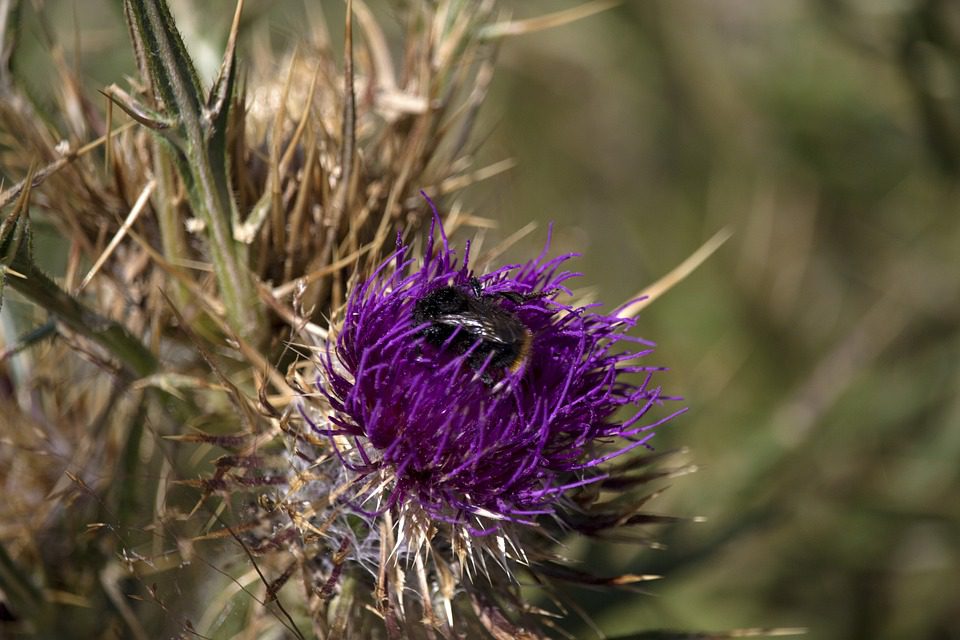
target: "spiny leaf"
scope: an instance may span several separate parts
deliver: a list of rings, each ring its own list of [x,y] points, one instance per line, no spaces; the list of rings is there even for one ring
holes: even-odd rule
[[[130,27],[137,40],[142,43],[154,88],[165,109],[177,111],[182,124],[199,125],[200,110],[203,103],[199,80],[186,48],[177,30],[169,9],[163,0],[126,0],[125,13],[131,21]]]
[[[209,119],[215,132],[224,135],[227,126],[230,102],[233,92],[236,76],[236,43],[243,4],[242,0],[237,5],[222,63],[216,80],[208,98],[206,108]]]
[[[4,347],[0,352],[0,363],[16,354],[35,345],[43,340],[51,337],[56,334],[56,324],[52,321],[48,321],[23,335],[13,342]],[[3,279],[0,275],[0,306],[2,306]]]
[[[165,116],[159,112],[150,108],[138,101],[116,85],[111,85],[102,93],[109,99],[137,122],[155,131],[166,131],[175,126],[175,120]]]
[[[15,277],[3,279],[25,297],[55,316],[72,330],[98,344],[123,363],[126,368],[139,377],[153,373],[158,367],[156,359],[150,351],[121,325],[98,314],[87,307],[76,298],[64,291],[34,264],[32,252],[32,233],[29,218],[27,214],[31,182],[28,175],[26,186],[13,209],[0,226],[0,267],[5,272],[17,273]]]

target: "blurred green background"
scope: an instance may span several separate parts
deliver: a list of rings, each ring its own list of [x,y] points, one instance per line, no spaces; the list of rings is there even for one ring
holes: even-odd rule
[[[764,626],[803,626],[816,639],[960,639],[960,215],[960,3],[950,0],[635,0],[572,25],[506,40],[482,125],[484,160],[517,159],[516,170],[470,189],[467,199],[476,213],[499,219],[503,238],[535,219],[541,226],[515,253],[541,246],[547,222],[555,221],[554,251],[581,251],[582,282],[613,307],[673,268],[720,228],[730,227],[734,237],[696,273],[640,314],[638,333],[659,343],[655,361],[672,367],[661,379],[666,390],[684,396],[691,410],[656,436],[657,449],[687,447],[699,473],[676,479],[653,507],[661,513],[706,518],[659,530],[660,550],[624,545],[571,548],[595,569],[664,574],[642,594],[583,591],[576,599],[610,635],[645,628],[723,629]],[[133,71],[118,2],[76,1],[48,5],[69,57],[74,57],[91,92]],[[344,10],[341,1],[307,2],[249,2],[247,19],[269,20],[277,49],[295,45],[319,9],[337,26]],[[175,3],[186,37],[205,36],[215,62],[232,3]],[[39,97],[53,78],[40,50],[22,56]],[[508,5],[516,19],[547,13],[576,3],[523,0]],[[391,4],[370,4],[389,28]],[[572,620],[569,627],[575,637],[590,637],[587,626]]]
[[[668,576],[645,596],[612,599],[601,594],[583,594],[601,627],[609,632],[642,626],[716,629],[751,626],[805,626],[816,639],[960,638],[960,234],[957,200],[960,170],[960,2],[933,0],[638,0],[577,24],[505,43],[493,107],[500,117],[491,145],[519,159],[519,166],[492,198],[508,229],[530,216],[556,220],[562,248],[583,251],[582,268],[604,301],[619,302],[672,268],[719,228],[731,227],[734,238],[691,277],[640,314],[639,333],[658,342],[657,360],[673,368],[663,385],[685,396],[691,411],[657,434],[657,447],[687,446],[700,472],[674,481],[656,507],[666,513],[704,516],[707,521],[663,530],[664,551],[638,551],[625,546],[591,549],[588,560]],[[527,15],[556,8],[556,3],[538,1],[516,8]]]

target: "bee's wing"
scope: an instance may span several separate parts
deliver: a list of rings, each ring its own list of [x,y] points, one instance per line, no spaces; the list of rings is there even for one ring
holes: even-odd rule
[[[461,327],[466,331],[488,341],[503,344],[509,344],[517,339],[512,325],[497,314],[480,314],[472,312],[463,312],[439,315],[433,321],[451,327]]]

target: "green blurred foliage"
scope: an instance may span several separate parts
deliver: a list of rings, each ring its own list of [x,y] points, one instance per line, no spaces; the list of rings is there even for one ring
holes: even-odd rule
[[[495,200],[509,232],[530,217],[557,222],[557,250],[580,250],[585,279],[605,302],[618,303],[670,270],[719,228],[731,227],[735,237],[692,276],[640,314],[638,333],[658,342],[657,360],[672,367],[662,384],[685,397],[691,411],[657,434],[657,447],[688,446],[699,473],[674,481],[657,506],[665,513],[707,517],[660,532],[666,551],[601,546],[584,553],[588,565],[666,575],[644,595],[617,598],[586,592],[579,601],[609,634],[642,627],[709,629],[773,625],[804,626],[815,639],[960,638],[960,352],[960,228],[957,207],[960,137],[960,4],[943,0],[842,0],[757,2],[748,0],[638,0],[574,25],[505,42],[492,111],[498,115],[489,149],[518,158],[519,168],[497,186]],[[517,18],[554,10],[554,2],[517,3]]]
[[[640,315],[638,333],[659,343],[655,359],[672,368],[660,379],[667,390],[684,396],[691,411],[657,434],[657,449],[687,446],[699,473],[676,479],[654,506],[663,513],[706,517],[659,531],[663,551],[621,544],[571,547],[590,567],[666,575],[641,594],[577,591],[577,603],[610,635],[645,628],[719,629],[761,626],[805,626],[816,639],[960,638],[960,287],[960,4],[945,0],[633,0],[613,10],[561,28],[506,40],[482,130],[490,134],[481,152],[488,159],[517,158],[517,170],[471,189],[470,204],[479,214],[499,218],[503,237],[536,219],[541,226],[514,254],[542,245],[547,221],[555,222],[553,251],[580,251],[584,285],[613,307],[671,269],[722,226],[736,234],[716,256]],[[118,2],[47,3],[68,56],[95,90],[133,71]],[[298,41],[317,7],[294,2],[249,2],[247,20],[270,19],[277,52]],[[203,36],[219,51],[230,12],[175,4],[185,34]],[[27,47],[15,62],[41,100],[51,75],[40,49]],[[514,19],[539,15],[575,3],[528,0],[511,4]],[[572,621],[575,637],[591,637],[588,625]],[[335,25],[343,4],[324,2]],[[27,35],[42,40],[42,28],[32,22]],[[383,3],[370,3],[383,16],[392,10]]]

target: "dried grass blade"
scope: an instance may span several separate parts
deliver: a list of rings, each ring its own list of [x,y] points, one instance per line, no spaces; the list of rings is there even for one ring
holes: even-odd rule
[[[622,308],[616,315],[621,318],[632,318],[640,311],[687,277],[704,262],[732,236],[732,230],[725,228],[720,230],[685,260],[667,274],[641,291],[634,297],[635,301]]]
[[[0,208],[5,207],[16,199],[22,192],[28,181],[33,188],[40,186],[44,180],[74,160],[84,155],[107,141],[109,137],[125,131],[135,126],[136,122],[129,122],[113,130],[76,150],[68,153],[33,173],[28,179],[24,179],[0,194]]]
[[[77,289],[78,293],[82,291],[114,251],[144,209],[157,184],[155,179],[151,179],[144,187],[123,223],[110,242],[83,279]]]
[[[481,38],[488,40],[512,36],[522,35],[565,25],[601,12],[606,11],[621,4],[622,0],[597,0],[571,8],[530,19],[496,23],[483,28],[480,33]]]

